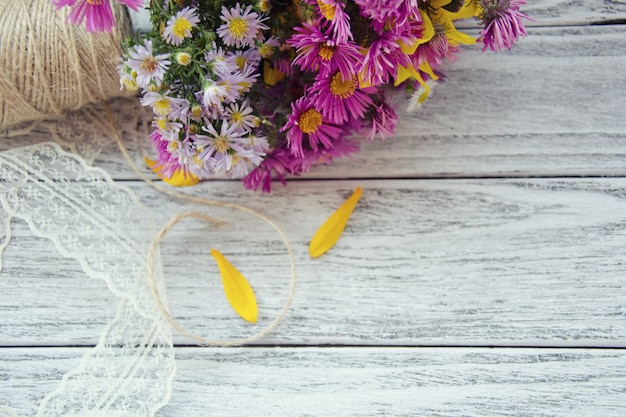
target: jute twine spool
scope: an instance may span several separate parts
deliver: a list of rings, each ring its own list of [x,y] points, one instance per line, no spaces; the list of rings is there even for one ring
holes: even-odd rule
[[[70,110],[76,110],[89,103],[130,94],[125,90],[121,91],[116,68],[121,51],[120,42],[133,31],[125,8],[113,1],[116,24],[113,34],[105,33],[88,34],[84,27],[66,24],[67,9],[57,12],[49,0],[0,0],[0,131],[25,122],[57,117]]]

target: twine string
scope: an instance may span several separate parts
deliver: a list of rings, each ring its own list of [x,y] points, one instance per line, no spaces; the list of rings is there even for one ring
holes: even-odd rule
[[[97,102],[119,96],[132,96],[130,92],[121,90],[117,67],[123,39],[132,33],[131,23],[123,5],[114,1],[112,5],[116,22],[113,33],[88,34],[83,27],[64,23],[70,8],[57,11],[51,0],[30,0],[26,1],[0,0],[0,88],[0,130],[17,127],[27,122],[33,123],[48,118],[56,118],[68,111],[81,109],[86,103]]]
[[[141,172],[133,161],[124,145],[114,120],[109,104],[105,102],[106,113],[115,139],[119,148],[132,170],[146,183],[151,187],[169,196],[183,200],[207,206],[217,206],[239,210],[254,216],[268,223],[278,234],[282,240],[287,250],[290,263],[290,286],[288,295],[282,309],[273,321],[264,328],[251,336],[244,338],[229,340],[210,339],[196,334],[182,327],[172,316],[163,302],[154,278],[154,255],[164,237],[172,227],[182,220],[190,217],[198,219],[217,226],[225,222],[200,212],[192,211],[178,214],[170,218],[167,224],[157,233],[150,246],[147,256],[147,273],[149,285],[159,311],[172,328],[182,335],[201,345],[214,346],[237,346],[252,343],[262,338],[274,329],[284,319],[294,296],[296,281],[295,258],[290,241],[278,224],[264,214],[254,209],[240,204],[190,195],[179,192],[163,187]]]

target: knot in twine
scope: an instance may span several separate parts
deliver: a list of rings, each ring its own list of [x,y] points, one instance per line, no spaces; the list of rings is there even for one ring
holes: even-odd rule
[[[50,0],[0,0],[0,130],[8,129],[22,123],[60,116],[67,111],[76,110],[89,103],[96,102],[119,96],[128,96],[133,94],[126,91],[120,91],[120,83],[116,68],[121,51],[120,45],[123,39],[132,32],[131,24],[125,8],[116,2],[112,5],[116,21],[113,33],[87,33],[84,27],[66,24],[65,19],[69,10],[56,11]]]

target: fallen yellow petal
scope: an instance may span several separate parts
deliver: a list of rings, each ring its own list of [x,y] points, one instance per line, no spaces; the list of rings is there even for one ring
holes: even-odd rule
[[[249,322],[256,322],[258,317],[258,309],[254,293],[248,282],[242,274],[224,257],[222,253],[215,249],[211,249],[210,253],[215,259],[219,268],[226,297],[234,310],[245,320]]]
[[[357,187],[352,195],[333,213],[317,231],[311,240],[309,249],[311,258],[319,257],[333,247],[340,237],[344,230],[351,214],[362,195],[362,187]]]
[[[197,184],[199,181],[198,177],[190,173],[186,173],[181,169],[175,171],[173,175],[169,179],[161,175],[160,170],[161,166],[157,165],[157,162],[146,157],[145,158],[145,162],[148,167],[152,169],[154,173],[158,175],[163,181],[171,185],[176,186],[189,186]]]

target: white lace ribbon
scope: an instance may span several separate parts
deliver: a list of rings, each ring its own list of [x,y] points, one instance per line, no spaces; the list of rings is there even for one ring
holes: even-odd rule
[[[55,391],[47,395],[41,403],[37,416],[85,415],[94,416],[151,416],[168,402],[175,370],[171,330],[157,309],[146,281],[145,257],[156,228],[149,210],[140,203],[129,189],[116,183],[101,169],[90,167],[78,156],[64,151],[52,142],[0,152],[0,256],[10,239],[10,222],[13,217],[24,219],[34,234],[51,240],[62,255],[78,260],[87,277],[102,279],[119,299],[117,314],[105,327],[96,346],[85,354],[78,367],[66,374]],[[157,267],[154,272],[156,281],[163,286],[161,269]]]

